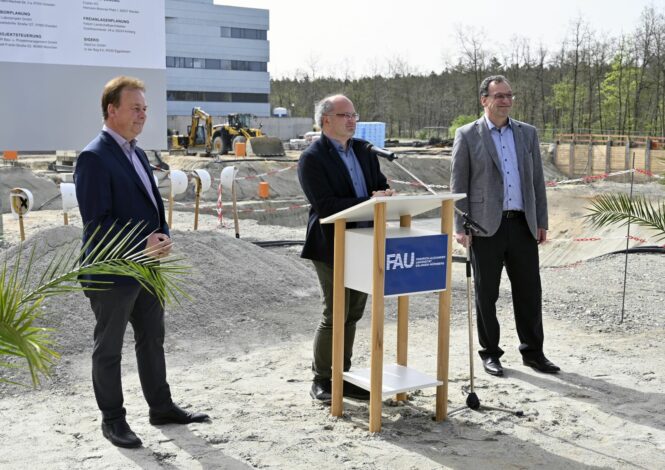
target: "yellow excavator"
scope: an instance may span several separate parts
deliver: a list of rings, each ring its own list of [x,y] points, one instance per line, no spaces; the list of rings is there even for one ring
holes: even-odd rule
[[[170,134],[168,143],[170,151],[184,151],[186,154],[195,153],[199,150],[203,150],[206,156],[212,156],[212,140],[213,130],[212,117],[199,107],[193,107],[191,117],[191,125],[189,126],[187,135],[182,135],[175,132]]]
[[[211,116],[199,107],[194,107],[192,111],[192,120],[188,130],[188,135],[184,136],[175,134],[171,135],[169,143],[172,150],[183,150],[187,153],[200,149],[204,150],[206,156],[227,154],[234,149],[235,142],[248,142],[247,153],[259,156],[284,156],[285,154],[282,143],[278,138],[265,136],[259,128],[253,128],[249,125],[252,116],[248,114],[228,114],[226,124],[213,125]]]

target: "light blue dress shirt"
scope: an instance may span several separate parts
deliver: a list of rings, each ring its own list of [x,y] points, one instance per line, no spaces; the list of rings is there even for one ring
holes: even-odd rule
[[[347,168],[352,181],[355,192],[357,197],[367,197],[368,193],[364,176],[358,160],[354,152],[350,140],[345,151],[344,147],[337,141],[330,139],[342,160]]]
[[[158,210],[157,202],[153,193],[151,184],[149,179],[153,175],[148,175],[145,169],[139,160],[139,158],[135,150],[136,144],[136,140],[128,141],[122,136],[105,125],[104,125],[102,129],[111,135],[121,148],[131,163],[142,182],[147,192],[153,203],[154,207]]]
[[[507,125],[501,128],[497,128],[485,114],[485,121],[488,127],[498,155],[500,160],[504,186],[503,211],[509,210],[524,211],[524,207],[519,169],[517,159],[514,137],[510,117]]]

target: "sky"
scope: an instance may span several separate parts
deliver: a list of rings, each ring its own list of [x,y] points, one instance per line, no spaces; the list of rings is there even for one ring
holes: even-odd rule
[[[551,51],[558,50],[577,19],[581,18],[600,36],[618,37],[623,33],[630,34],[635,30],[644,7],[651,6],[665,14],[665,2],[661,0],[507,0],[502,2],[485,0],[385,0],[381,1],[339,0],[324,2],[308,0],[214,0],[215,4],[267,9],[270,13],[270,60],[268,68],[272,78],[293,77],[296,73],[318,76],[330,75],[356,77],[376,73],[387,74],[389,64],[408,64],[411,73],[439,72],[448,64],[455,63],[459,53],[459,32],[474,33],[486,40],[486,47],[499,55],[514,44],[517,37],[526,38],[534,51],[541,43]]]

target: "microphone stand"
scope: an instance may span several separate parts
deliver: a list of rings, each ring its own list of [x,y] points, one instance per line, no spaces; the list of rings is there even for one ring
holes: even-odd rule
[[[471,297],[471,272],[470,247],[471,231],[485,234],[489,233],[481,225],[467,214],[454,206],[455,212],[464,220],[463,225],[465,230],[466,242],[466,254],[467,308],[469,344],[470,386],[466,401],[466,406],[473,410],[479,410],[481,406],[480,401],[474,389],[474,370],[473,347],[473,327]],[[432,194],[437,195],[437,193],[430,187],[399,163],[395,161],[397,157],[394,153],[381,149],[373,148],[377,155],[387,159],[396,165]],[[512,410],[505,408],[495,407],[487,405],[483,405],[484,409],[499,411],[516,415],[520,417],[524,415],[523,410]],[[467,407],[462,407],[448,413],[448,417],[458,412],[463,411]]]

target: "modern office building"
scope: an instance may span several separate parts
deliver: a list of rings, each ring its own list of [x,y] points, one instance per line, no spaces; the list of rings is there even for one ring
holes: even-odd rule
[[[165,8],[166,34],[166,62],[167,112],[169,116],[190,115],[193,106],[200,106],[208,113],[215,116],[222,116],[231,113],[250,113],[257,116],[270,116],[269,94],[270,90],[270,78],[267,69],[269,58],[269,43],[266,36],[269,26],[269,10],[216,5],[210,0],[166,0]]]

